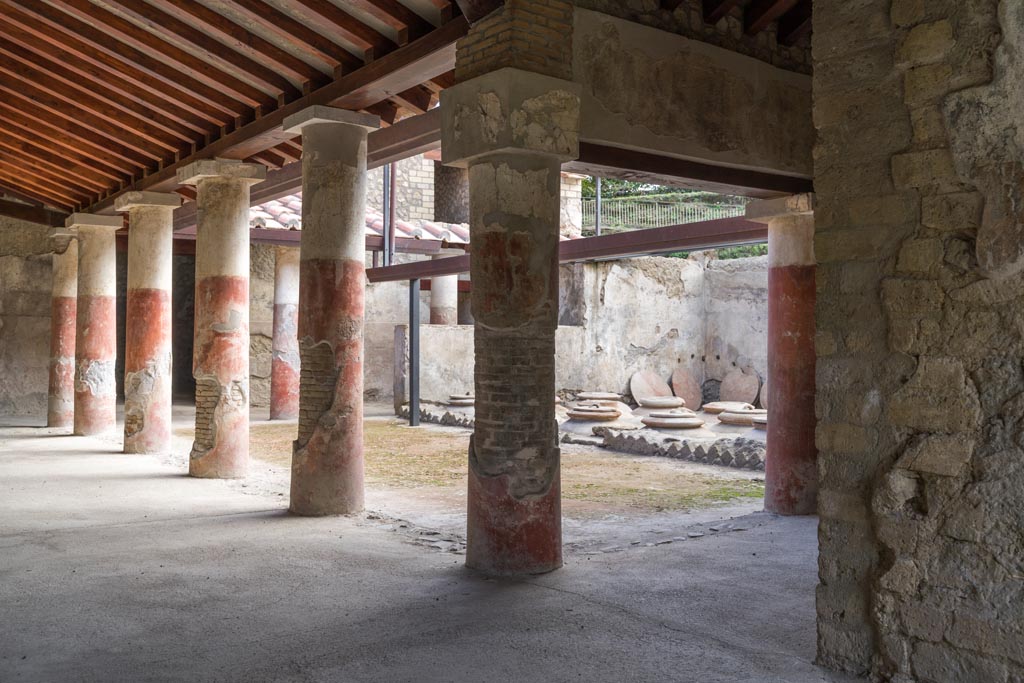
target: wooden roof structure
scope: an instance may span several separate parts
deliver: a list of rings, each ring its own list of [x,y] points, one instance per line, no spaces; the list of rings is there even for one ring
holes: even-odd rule
[[[216,156],[249,160],[277,169],[300,159],[300,141],[280,133],[282,118],[313,104],[327,104],[379,115],[385,126],[425,112],[435,105],[440,91],[453,82],[455,43],[469,28],[457,4],[449,0],[79,0],[0,0],[0,192],[35,205],[35,217],[49,208],[61,211],[109,211],[113,196],[126,189],[175,190],[174,171],[192,158]]]
[[[455,44],[473,22],[501,5],[504,0],[0,0],[0,214],[57,226],[70,211],[113,213],[113,199],[133,188],[193,195],[175,182],[177,169],[199,158],[221,157],[258,162],[270,168],[268,181],[254,188],[254,202],[294,192],[301,180],[294,164],[302,154],[299,140],[281,131],[284,118],[314,104],[333,106],[380,115],[384,127],[369,136],[370,167],[437,147],[440,139],[439,92],[454,83]],[[581,152],[576,171],[645,178],[671,185],[674,179],[722,190],[752,188],[774,193],[805,191],[809,182],[591,146]],[[746,32],[752,36],[777,21],[780,43],[796,42],[810,30],[810,0],[702,0],[705,20],[713,24],[730,12],[743,14]],[[663,10],[675,10],[683,0],[660,0]],[[188,209],[175,222],[186,225]]]

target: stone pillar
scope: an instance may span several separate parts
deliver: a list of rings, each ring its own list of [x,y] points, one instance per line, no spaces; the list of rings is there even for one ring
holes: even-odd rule
[[[325,107],[312,107],[284,120],[286,131],[302,135],[303,202],[298,329],[301,370],[298,436],[293,448],[290,511],[308,516],[352,513],[363,509],[363,357],[366,164],[367,132],[379,126],[378,117]]]
[[[75,234],[62,230],[55,230],[51,236],[54,252],[52,264],[51,325],[47,426],[54,428],[72,428],[74,420],[75,367],[78,254],[78,243]]]
[[[434,221],[439,222],[464,224],[469,222],[469,187],[468,170],[464,168],[446,166],[439,162],[434,162]]]
[[[300,276],[300,260],[299,247],[276,246],[275,251],[275,278],[272,347],[270,420],[297,419],[299,412],[300,364],[297,332]]]
[[[431,278],[430,289],[430,324],[443,325],[458,325],[458,274]],[[450,258],[456,254],[455,250],[446,250],[432,258],[437,259]]]
[[[560,165],[578,154],[579,87],[567,81],[507,67],[461,83],[443,92],[442,148],[445,163],[469,166],[470,222],[473,238],[471,273],[475,348],[475,431],[470,443],[467,528],[467,566],[493,574],[534,574],[554,570],[562,564],[560,488],[560,458],[555,417],[555,331],[557,326]]]
[[[586,176],[579,174],[562,172],[561,179],[560,233],[564,237],[577,238],[582,236],[583,215],[582,196],[582,183]]]
[[[76,229],[79,241],[75,357],[74,435],[94,435],[110,430],[116,425],[116,388],[115,371],[116,349],[116,246],[115,231],[124,225],[121,216],[113,216],[76,213],[67,218],[66,227]]]
[[[815,404],[815,277],[813,195],[797,195],[752,203],[747,207],[747,217],[768,224],[768,250],[769,268],[768,291],[768,393],[769,419],[767,432],[765,509],[769,511],[789,515],[807,515],[816,513],[818,488]]]
[[[115,199],[115,210],[128,213],[129,224],[125,337],[124,422],[124,453],[157,453],[169,450],[171,433],[171,323],[172,317],[171,302],[173,246],[173,210],[181,204],[181,197],[177,194],[131,191]]]
[[[195,439],[190,456],[189,474],[196,477],[229,478],[245,476],[249,458],[249,281],[250,269],[249,224],[250,186],[266,177],[266,168],[260,165],[228,160],[200,160],[178,171],[178,183],[197,187],[197,212],[195,322],[195,340],[193,356],[193,375],[196,380],[196,410]]]

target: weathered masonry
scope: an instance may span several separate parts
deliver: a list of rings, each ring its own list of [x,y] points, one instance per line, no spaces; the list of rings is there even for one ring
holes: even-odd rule
[[[177,3],[164,0],[9,0],[0,8],[0,244],[0,409],[19,418],[39,415],[56,432],[117,439],[116,330],[125,327],[123,449],[136,459],[171,448],[171,360],[180,334],[193,341],[195,433],[187,471],[195,478],[243,478],[249,473],[251,244],[276,247],[270,378],[271,418],[297,420],[288,503],[293,518],[359,513],[365,507],[363,374],[367,349],[366,281],[409,282],[413,307],[421,281],[430,281],[430,321],[440,325],[473,322],[475,428],[466,456],[466,566],[488,575],[526,577],[563,567],[562,454],[554,421],[560,264],[768,240],[767,440],[765,510],[780,515],[818,515],[817,662],[831,669],[897,683],[1024,682],[1024,138],[1024,8],[1014,0],[243,0]],[[748,196],[747,216],[626,234],[562,240],[566,172]],[[393,206],[394,162],[424,153],[437,162],[425,218],[469,224],[469,242],[397,236]],[[250,227],[249,208],[302,190],[301,231]],[[195,256],[193,330],[176,325],[172,265],[176,251]],[[381,173],[380,232],[366,234],[369,173]],[[126,314],[119,324],[116,303],[118,241],[127,253]],[[470,311],[459,310],[460,275],[469,273]]]

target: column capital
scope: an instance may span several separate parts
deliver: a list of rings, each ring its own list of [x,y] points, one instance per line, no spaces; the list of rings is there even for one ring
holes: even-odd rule
[[[768,223],[773,219],[803,215],[813,215],[816,204],[815,193],[804,193],[752,202],[746,206],[745,216],[747,220],[764,223]]]
[[[356,126],[368,130],[377,130],[380,126],[380,117],[375,115],[361,113],[343,109],[318,105],[314,105],[284,119],[282,127],[285,133],[297,135],[301,134],[303,129],[308,126],[324,124],[336,124]]]
[[[72,230],[77,234],[77,229],[83,227],[108,228],[114,230],[119,229],[123,227],[123,218],[119,215],[110,215],[79,213],[72,213],[65,219],[65,228]]]
[[[178,170],[177,175],[177,183],[184,185],[195,185],[202,179],[213,177],[219,177],[243,181],[253,184],[266,179],[266,167],[260,164],[246,163],[238,160],[214,158],[196,161]]]
[[[442,160],[446,165],[467,166],[476,159],[496,154],[532,153],[551,156],[563,161],[577,158],[579,153],[580,99],[581,85],[572,82],[514,68],[503,68],[460,83],[442,91]]]
[[[55,227],[50,229],[48,236],[49,242],[53,246],[55,251],[59,253],[64,253],[71,242],[77,238],[77,229],[74,227]]]
[[[144,191],[129,191],[115,198],[114,209],[118,212],[126,212],[133,208],[146,207],[160,207],[173,209],[179,207],[182,202],[181,196],[173,193],[164,193]]]

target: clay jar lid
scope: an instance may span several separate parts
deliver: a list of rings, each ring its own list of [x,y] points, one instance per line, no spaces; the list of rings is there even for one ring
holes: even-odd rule
[[[571,419],[581,420],[604,421],[613,421],[619,418],[621,414],[617,409],[594,404],[592,405],[581,405],[571,408],[566,412]]]
[[[577,400],[582,401],[621,401],[621,395],[616,393],[608,392],[580,392],[577,396]]]
[[[752,426],[754,417],[758,415],[766,415],[766,411],[761,410],[751,409],[752,410],[732,411],[724,411],[717,416],[721,423],[735,425]]]
[[[724,401],[718,401],[705,404],[702,409],[707,413],[718,414],[725,411],[736,412],[753,410],[754,406],[748,403]]]
[[[455,394],[449,396],[448,404],[454,406],[470,406],[474,405],[475,397],[469,394],[465,394],[453,395]]]
[[[650,417],[663,418],[696,417],[696,413],[695,412],[685,408],[677,408],[679,409],[654,411],[650,412]]]
[[[641,398],[637,398],[638,402],[642,407],[660,409],[665,409],[681,407],[685,405],[684,399],[673,396],[646,396]]]
[[[648,427],[662,429],[696,429],[704,426],[704,421],[696,417],[691,413],[688,415],[681,411],[668,411],[664,412],[654,412],[649,416],[641,419],[642,423]]]
[[[757,429],[763,430],[767,428],[768,419],[767,415],[754,415],[752,418],[752,422],[753,426]]]

